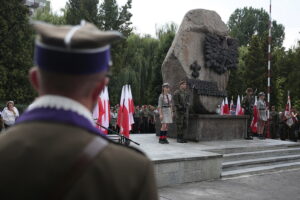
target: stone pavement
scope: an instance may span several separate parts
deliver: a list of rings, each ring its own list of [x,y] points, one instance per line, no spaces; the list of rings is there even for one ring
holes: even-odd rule
[[[168,139],[170,142],[170,144],[158,144],[158,137],[155,136],[155,134],[133,134],[129,137],[133,140],[141,144],[138,146],[132,143],[131,145],[142,150],[153,160],[168,159],[176,157],[176,158],[181,157],[181,158],[195,156],[204,156],[216,155],[210,152],[214,152],[221,153],[224,149],[241,148],[251,148],[255,149],[260,148],[264,148],[269,146],[286,145],[294,145],[294,142],[268,139],[264,140],[260,140],[256,138],[253,140],[247,140],[241,139],[226,141],[220,141],[198,142],[190,142],[185,144],[177,143],[175,139]]]
[[[293,200],[300,199],[300,169],[295,170],[285,171],[264,174],[260,175],[240,177],[232,179],[209,181],[194,183],[185,184],[171,187],[162,188],[159,190],[160,200],[230,200]]]

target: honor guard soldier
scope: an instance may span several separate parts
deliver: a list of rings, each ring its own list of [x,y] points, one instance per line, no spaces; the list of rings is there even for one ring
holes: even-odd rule
[[[177,136],[177,142],[180,143],[186,143],[187,141],[184,137],[186,131],[188,127],[188,120],[189,100],[189,95],[187,91],[187,84],[186,80],[182,80],[184,81],[180,81],[179,85],[179,89],[174,92],[173,101],[175,108],[176,116]]]
[[[255,101],[255,99],[253,95],[253,89],[251,88],[247,88],[246,93],[246,95],[242,101],[242,109],[243,107],[245,111],[244,114],[249,116],[248,120],[247,121],[247,135],[245,139],[249,140],[253,140],[251,128],[251,123],[253,116],[253,109]]]
[[[110,62],[110,51],[109,44],[115,40],[121,38],[121,34],[113,31],[105,32],[100,31],[92,24],[83,22],[80,26],[56,26],[44,23],[34,23],[33,26],[38,35],[35,44],[35,56],[34,60],[37,67],[32,68],[29,75],[31,83],[39,96],[27,110],[5,134],[1,136],[0,145],[0,191],[2,199],[27,199],[34,200],[49,199],[56,200],[61,199],[72,200],[76,199],[135,200],[154,200],[158,199],[152,163],[144,154],[135,149],[126,147],[112,142],[102,135],[94,125],[91,112],[96,104],[99,94],[105,86],[105,78]]]

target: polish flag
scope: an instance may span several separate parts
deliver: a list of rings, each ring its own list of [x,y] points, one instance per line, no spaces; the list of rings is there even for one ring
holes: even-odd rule
[[[225,101],[223,113],[225,115],[231,114],[229,112],[228,98],[226,96]]]
[[[129,115],[130,119],[129,117],[130,121],[130,130],[132,130],[132,126],[134,123],[134,116],[133,118],[134,110],[134,104],[131,90],[131,86],[129,84],[128,86],[129,98],[128,102],[129,100],[129,113],[130,117]]]
[[[244,115],[243,109],[242,109],[240,100],[240,96],[238,95],[237,101],[236,114],[237,115]]]
[[[224,100],[223,98],[222,103],[220,109],[220,115],[224,115],[224,107],[225,105]]]
[[[253,109],[253,118],[251,124],[251,126],[250,126],[253,133],[257,133],[257,127],[258,117],[257,102],[257,98],[255,95],[255,103]]]
[[[96,122],[98,125],[95,126],[100,129],[103,133],[107,134],[108,132],[107,130],[101,127],[102,126],[107,128],[109,127],[110,115],[110,105],[109,100],[108,89],[109,88],[105,87],[98,97],[98,101],[94,109],[93,114],[93,118]]]
[[[125,137],[129,138],[130,126],[130,122],[129,105],[129,95],[128,86],[126,85],[124,86],[123,86],[120,103],[120,106],[118,114],[118,118],[117,123],[120,128],[120,133],[124,135]]]

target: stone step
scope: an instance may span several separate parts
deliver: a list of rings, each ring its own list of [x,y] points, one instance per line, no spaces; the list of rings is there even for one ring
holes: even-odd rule
[[[300,155],[284,155],[286,156],[282,156],[270,157],[262,158],[243,160],[234,161],[224,162],[222,164],[222,169],[224,170],[230,168],[236,168],[245,166],[258,165],[262,165],[270,163],[272,163],[295,160],[300,159]]]
[[[260,174],[268,172],[283,170],[286,170],[296,168],[300,168],[300,161],[296,161],[298,162],[283,163],[270,165],[267,166],[251,167],[243,169],[239,169],[222,172],[221,178],[228,178],[240,176],[245,175],[249,175]]]
[[[276,149],[260,151],[254,151],[248,152],[236,153],[224,154],[223,157],[225,162],[241,160],[241,159],[244,160],[260,158],[268,157],[272,156],[273,157],[277,156],[290,155],[300,155],[300,148],[285,148],[281,149]]]
[[[224,154],[240,153],[247,152],[252,152],[270,150],[280,149],[293,148],[300,148],[300,143],[292,142],[286,144],[270,145],[258,146],[238,147],[219,149],[213,149],[207,150],[210,152]],[[258,140],[254,139],[256,140],[249,141],[254,143]]]

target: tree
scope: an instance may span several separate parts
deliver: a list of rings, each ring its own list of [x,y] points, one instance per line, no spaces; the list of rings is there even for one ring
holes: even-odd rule
[[[170,48],[175,37],[178,26],[174,23],[169,23],[171,24],[166,24],[156,30],[156,35],[159,41],[159,46],[156,55],[156,64],[153,68],[153,78],[151,82],[151,98],[149,102],[154,105],[157,104],[157,99],[159,95],[161,92],[161,85],[163,84],[161,67],[166,56]]]
[[[94,24],[99,27],[100,27],[100,23],[98,13],[98,8],[99,0],[69,0],[66,5],[66,23],[68,24],[75,25],[80,24],[81,20],[85,20]]]
[[[60,10],[64,13],[63,15],[59,15],[55,13],[51,10],[50,3],[45,7],[37,9],[32,18],[32,19],[40,21],[42,21],[53,24],[58,25],[62,25],[66,24],[66,18],[65,13],[66,15],[65,9]]]
[[[29,21],[28,16],[29,12],[28,8],[24,6],[20,0],[11,0],[1,2],[0,14],[0,28],[1,26],[0,38],[0,100],[14,100],[18,103],[28,103],[32,101],[35,95],[28,81],[28,69],[33,66],[32,60],[33,56],[33,32],[28,22]]]
[[[250,44],[251,39],[253,35],[257,35],[261,39],[267,35],[269,27],[269,14],[263,9],[257,9],[250,7],[245,7],[242,9],[236,9],[231,15],[227,24],[229,28],[231,36],[238,39],[239,43],[242,47],[244,45],[246,46]],[[277,24],[276,20],[272,20],[272,42],[273,46],[280,47],[282,46],[285,35],[284,30],[284,26],[281,24]]]

